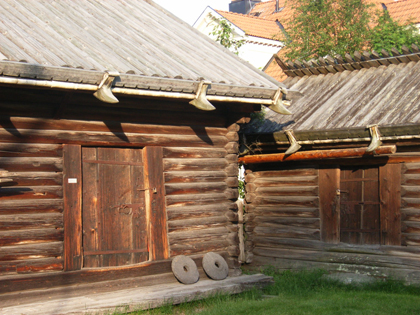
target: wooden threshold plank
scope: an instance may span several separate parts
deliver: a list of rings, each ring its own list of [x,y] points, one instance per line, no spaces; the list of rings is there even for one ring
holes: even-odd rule
[[[177,283],[172,283],[150,286],[142,288],[136,288],[103,293],[99,294],[89,294],[83,296],[42,301],[36,303],[7,307],[1,309],[0,314],[29,314],[33,315],[64,314],[102,314],[120,309],[126,312],[144,309],[155,308],[166,304],[170,301],[173,304],[178,304],[194,300],[199,300],[213,295],[222,293],[229,294],[237,294],[257,286],[263,287],[273,283],[273,278],[262,274],[255,274],[253,275],[244,275],[237,277],[228,277],[227,279],[219,281],[207,280],[201,280],[194,284],[190,285],[185,285]]]

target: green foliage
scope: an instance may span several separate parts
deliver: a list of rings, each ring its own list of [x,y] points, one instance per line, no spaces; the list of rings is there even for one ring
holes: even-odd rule
[[[370,32],[369,25],[372,21],[369,11],[371,6],[364,1],[360,0],[290,0],[290,4],[294,10],[294,14],[291,20],[287,38],[283,37],[286,41],[286,57],[293,60],[298,59],[306,60],[328,55],[343,54],[357,50],[362,47],[366,47],[369,41]]]
[[[420,35],[419,31],[415,25],[411,23],[404,25],[400,24],[392,19],[386,10],[378,14],[378,20],[377,25],[373,28],[372,32],[371,43],[372,49],[379,52],[383,49],[389,51],[393,48],[398,49],[401,53],[401,47],[404,45],[409,47],[413,44],[420,45]]]
[[[228,21],[224,19],[219,19],[212,16],[213,21],[217,23],[210,34],[211,35],[216,36],[216,41],[226,48],[233,50],[234,53],[238,54],[238,50],[245,42],[245,40],[238,40],[234,38],[233,30],[232,25]]]
[[[245,184],[243,180],[239,180],[238,183],[238,187],[239,197],[242,199],[246,198],[245,197]]]
[[[290,4],[294,10],[287,36],[279,32],[280,40],[286,41],[286,58],[293,60],[307,60],[332,55],[350,53],[363,50],[374,50],[379,52],[383,49],[389,51],[394,47],[400,50],[403,45],[420,44],[420,36],[416,27],[412,24],[403,25],[391,19],[387,11],[375,12],[372,5],[363,0],[290,0]]]

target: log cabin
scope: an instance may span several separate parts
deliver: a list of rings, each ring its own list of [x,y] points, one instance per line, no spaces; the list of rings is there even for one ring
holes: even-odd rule
[[[332,272],[358,273],[378,277],[392,277],[412,282],[420,282],[420,79],[420,50],[414,44],[411,48],[403,47],[403,54],[393,49],[391,53],[383,51],[381,56],[375,52],[322,58],[308,62],[285,63],[277,59],[288,77],[283,83],[289,88],[303,93],[303,97],[293,103],[293,116],[281,116],[266,110],[264,122],[254,121],[243,130],[240,162],[245,163],[246,199],[245,230],[249,238],[245,244],[248,269],[270,264],[284,270],[319,268]]]
[[[6,0],[0,3],[0,300],[1,307],[22,303],[23,295],[32,301],[39,300],[42,290],[51,297],[84,290],[114,289],[163,283],[171,276],[171,258],[180,255],[192,256],[199,268],[204,254],[211,251],[221,254],[228,262],[230,275],[240,275],[237,216],[238,133],[240,125],[250,120],[250,113],[260,110],[261,104],[274,104],[283,86],[150,1],[129,0],[43,1]],[[88,286],[97,282],[103,283],[97,287]]]

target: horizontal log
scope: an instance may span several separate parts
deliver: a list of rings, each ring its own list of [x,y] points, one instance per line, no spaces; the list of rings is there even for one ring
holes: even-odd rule
[[[45,272],[54,271],[59,271],[63,270],[63,259],[51,258],[45,258],[43,259],[37,259],[21,261],[20,260],[14,261],[4,261],[0,262],[0,274],[24,274]]]
[[[416,246],[411,246],[407,247],[403,246],[369,245],[361,245],[341,243],[335,244],[326,243],[318,240],[298,239],[285,238],[258,236],[253,236],[252,241],[256,246],[265,247],[270,247],[288,249],[300,249],[324,251],[341,253],[345,254],[346,253],[373,255],[408,257],[419,259],[420,257],[420,247]]]
[[[291,161],[308,160],[318,160],[340,158],[356,157],[367,156],[392,154],[396,152],[396,146],[383,146],[376,149],[374,153],[366,152],[366,148],[346,149],[329,150],[299,151],[290,155],[283,154],[276,154],[254,155],[247,156],[239,158],[239,162],[246,164],[266,163],[275,162]]]
[[[420,174],[405,174],[402,176],[402,180],[401,184],[403,185],[412,186],[416,186],[420,185]]]
[[[13,180],[2,187],[17,186],[46,186],[61,185],[63,176],[61,172],[8,172],[7,177]]]
[[[420,209],[401,209],[401,221],[411,221],[420,222]]]
[[[175,206],[179,207],[184,206],[194,206],[218,203],[222,202],[226,202],[229,200],[229,196],[226,196],[225,193],[202,193],[204,194],[174,195],[166,196],[166,202],[167,206]]]
[[[227,152],[231,154],[237,154],[239,151],[239,144],[236,142],[229,142],[224,146],[226,147],[224,147]]]
[[[319,203],[318,197],[314,196],[263,196],[261,197],[257,195],[255,196],[251,195],[249,199],[252,200],[252,204],[257,205],[270,205],[285,206],[308,207],[317,207]],[[248,194],[246,194],[246,199],[248,202]]]
[[[260,187],[266,187],[289,186],[311,186],[318,185],[318,176],[304,176],[300,177],[296,176],[297,177],[292,177],[260,178],[256,178],[252,183],[253,187],[257,188]]]
[[[228,209],[234,208],[236,204],[232,202],[224,202],[220,203],[205,205],[197,206],[175,207],[167,207],[167,216],[169,221],[174,220],[178,220],[207,217],[218,216],[223,214],[228,211],[234,212]]]
[[[184,183],[207,182],[220,182],[224,181],[228,178],[226,172],[222,171],[187,171],[189,172],[181,171],[172,171],[164,173],[165,181],[166,184],[173,183]]]
[[[1,156],[6,157],[62,157],[62,145],[58,144],[43,144],[21,143],[0,143],[0,148]]]
[[[209,228],[196,231],[195,230],[187,231],[174,231],[168,233],[170,245],[181,244],[186,242],[195,240],[200,241],[208,241],[212,239],[227,239],[229,232],[227,227],[216,227],[214,228]]]
[[[0,231],[0,246],[8,246],[29,244],[46,242],[50,242],[63,241],[64,233],[63,229],[59,228],[49,228],[45,229],[23,230],[13,231]]]
[[[204,229],[211,228],[226,226],[232,223],[223,215],[221,216],[210,217],[176,220],[172,220],[168,222],[168,232],[183,231],[187,231],[200,230]]]
[[[44,243],[24,245],[14,246],[5,246],[0,248],[0,261],[21,260],[33,259],[37,258],[58,257],[63,255],[63,242],[50,242],[48,243]]]
[[[270,257],[275,257],[282,258],[286,257],[291,260],[297,260],[321,262],[336,263],[377,267],[381,267],[401,269],[408,268],[420,268],[420,261],[417,259],[405,257],[400,257],[383,255],[373,255],[349,253],[328,252],[294,249],[284,249],[261,247],[255,247],[253,251],[254,255]]]
[[[10,215],[0,215],[0,231],[14,230],[31,229],[57,228],[63,228],[63,215],[59,213],[44,213],[42,214],[32,214]]]
[[[239,181],[237,176],[233,177],[230,177],[226,178],[225,183],[226,183],[228,187],[235,188],[237,188],[239,185]]]
[[[305,239],[309,239],[320,240],[320,233],[318,229],[312,229],[293,227],[281,226],[283,227],[254,227],[256,228],[251,230],[253,230],[255,236],[271,236],[281,238],[290,238]]]
[[[402,246],[416,247],[420,248],[420,234],[414,234],[406,233],[402,233],[401,237],[402,241]]]
[[[247,204],[245,207],[245,211],[249,214],[253,216],[268,216],[291,217],[298,217],[319,218],[319,209],[315,207],[288,207],[268,206],[255,206],[251,204]]]
[[[0,157],[0,168],[4,168],[10,172],[21,172],[25,171],[32,172],[61,172],[63,168],[62,158],[36,157]]]
[[[402,166],[402,173],[405,174],[420,174],[420,163],[404,163]]]
[[[187,242],[180,244],[171,245],[170,250],[171,256],[186,255],[197,254],[201,253],[204,254],[208,252],[223,251],[227,251],[229,244],[226,240],[213,240],[209,241],[203,241],[198,243],[196,242]]]
[[[420,222],[404,221],[403,220],[402,225],[401,232],[407,233],[420,234]]]
[[[244,179],[248,182],[252,182],[254,179],[259,178],[269,178],[273,177],[278,178],[278,177],[282,178],[289,177],[297,177],[314,176],[318,176],[318,169],[312,168],[308,168],[306,169],[295,169],[267,171],[259,171],[248,173]]]
[[[113,133],[109,132],[77,131],[68,131],[64,130],[60,131],[41,130],[29,129],[19,130],[20,136],[13,135],[6,130],[0,130],[0,137],[4,142],[23,143],[21,142],[32,143],[55,143],[78,144],[86,144],[98,146],[107,146],[112,145],[130,147],[149,146],[153,145],[173,147],[211,147],[224,148],[228,141],[225,136],[208,136],[204,137],[195,135],[157,134],[144,134],[117,132]]]
[[[401,201],[401,207],[404,208],[420,208],[420,198],[411,198],[403,197]]]
[[[164,159],[163,163],[165,172],[174,171],[217,171],[221,170],[227,166],[228,162],[224,159],[208,159],[202,158],[204,159]]]
[[[225,149],[207,148],[187,148],[167,147],[163,147],[163,157],[166,158],[225,158],[228,153]]]
[[[252,184],[246,184],[246,191],[250,193],[254,193],[260,196],[318,196],[318,186],[288,186],[266,187],[262,186],[258,187]]]
[[[165,186],[166,196],[173,195],[191,194],[210,193],[222,193],[229,187],[223,182],[212,182],[208,183],[184,183],[166,184]]]
[[[0,197],[2,200],[31,199],[55,199],[63,197],[63,193],[62,186],[7,186],[1,188],[0,193]]]
[[[15,214],[43,213],[61,213],[63,210],[63,201],[60,199],[40,199],[35,203],[31,200],[7,200],[0,202],[0,215]]]
[[[260,227],[293,226],[307,228],[316,229],[320,229],[320,220],[317,218],[286,218],[282,217],[262,216],[257,216],[251,221],[246,222],[247,225],[252,225]]]
[[[54,119],[31,118],[25,117],[10,117],[8,121],[4,119],[0,119],[0,123],[3,128],[29,129],[56,130],[98,131],[136,133],[163,134],[196,135],[216,135],[223,136],[227,134],[228,132],[227,128],[223,128],[196,126],[188,126],[160,125],[144,124],[122,123],[111,121],[97,121]]]

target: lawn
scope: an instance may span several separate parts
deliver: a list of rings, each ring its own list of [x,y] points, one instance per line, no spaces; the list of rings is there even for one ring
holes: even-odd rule
[[[394,315],[398,314],[411,315],[420,315],[420,286],[406,286],[402,282],[389,280],[360,285],[346,285],[324,277],[325,272],[320,270],[312,271],[292,272],[288,271],[280,273],[268,268],[264,273],[274,277],[275,284],[261,291],[256,290],[233,296],[218,296],[201,301],[174,306],[170,305],[157,309],[148,311],[140,311],[129,314],[137,315],[176,314],[182,315],[193,314],[208,315],[239,314],[244,315],[251,314],[268,315],[272,314],[281,315],[302,315],[306,314],[315,315],[338,315],[342,314],[351,315]],[[125,313],[114,313],[119,315]]]

